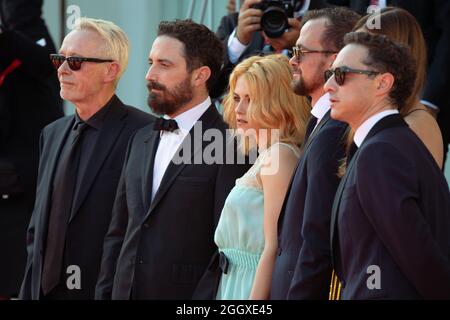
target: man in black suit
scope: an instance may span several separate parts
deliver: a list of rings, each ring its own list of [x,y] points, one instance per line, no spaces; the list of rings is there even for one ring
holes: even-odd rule
[[[27,236],[28,259],[20,297],[24,299],[93,299],[95,286],[100,266],[103,240],[110,222],[113,203],[129,138],[134,131],[150,123],[153,117],[141,111],[123,104],[115,94],[116,86],[127,65],[129,47],[127,37],[121,29],[110,22],[85,18],[80,21],[66,37],[58,55],[52,55],[52,62],[58,70],[58,75],[61,85],[60,97],[73,103],[77,109],[75,115],[63,118],[47,126],[42,132],[40,144],[41,152],[36,200]]]
[[[300,32],[301,17],[309,10],[314,10],[324,8],[329,6],[325,0],[313,0],[307,1],[299,0],[295,1],[295,7],[294,18],[289,18],[288,20],[290,27],[281,37],[275,38],[265,38],[261,29],[261,17],[263,13],[261,10],[252,8],[252,6],[261,2],[261,0],[246,0],[240,3],[243,4],[238,12],[232,13],[223,17],[217,31],[217,35],[223,42],[226,48],[225,55],[225,62],[221,77],[211,93],[211,97],[220,97],[223,93],[228,84],[229,76],[236,65],[243,60],[251,56],[263,53],[271,53],[284,50],[287,54],[295,44]]]
[[[248,166],[222,165],[218,162],[211,162],[206,159],[208,144],[202,139],[203,133],[216,132],[223,140],[219,147],[224,149],[226,124],[211,101],[208,93],[217,78],[223,59],[223,44],[207,27],[188,20],[178,20],[174,22],[161,22],[157,38],[154,42],[149,56],[150,68],[146,77],[149,90],[149,105],[154,112],[164,115],[154,126],[149,126],[137,132],[130,143],[113,212],[112,222],[105,240],[101,272],[96,290],[96,299],[190,299],[215,250],[214,233],[224,202],[236,179],[244,174]]]
[[[290,61],[293,69],[294,79],[293,87],[297,94],[310,96],[312,100],[312,116],[308,125],[306,142],[303,148],[303,153],[295,173],[279,218],[279,247],[274,269],[271,292],[271,299],[327,299],[331,275],[331,260],[329,244],[329,225],[333,200],[339,182],[338,173],[339,162],[344,156],[345,135],[346,124],[330,119],[330,101],[323,89],[323,73],[333,62],[339,49],[343,47],[343,36],[351,30],[359,18],[357,14],[345,8],[327,8],[308,12],[303,19],[303,23],[294,56]]]
[[[17,297],[26,263],[26,232],[33,208],[36,187],[39,153],[39,134],[45,126],[63,116],[62,101],[59,95],[59,86],[55,70],[48,58],[49,54],[54,52],[55,48],[41,15],[42,0],[0,0],[0,197],[0,286],[0,298]]]
[[[448,90],[450,86],[450,63],[448,58],[450,54],[450,1],[446,0],[431,0],[427,1],[419,0],[387,0],[385,1],[374,1],[380,6],[384,5],[400,7],[410,12],[418,21],[422,29],[427,44],[428,52],[428,75],[421,102],[428,107],[433,114],[437,114],[437,120],[443,136],[444,148],[444,157],[447,157],[448,147],[450,140],[450,91]],[[330,4],[334,2],[339,5],[345,5],[362,14],[366,14],[368,7],[371,2],[368,0],[343,0],[335,1],[329,0]]]
[[[331,241],[334,269],[341,284],[340,288],[333,288],[335,299],[341,290],[343,299],[450,299],[450,192],[444,177],[430,153],[404,121],[399,114],[413,87],[416,73],[413,59],[407,48],[397,45],[383,36],[376,36],[365,33],[351,33],[345,37],[346,45],[339,53],[331,69],[325,74],[329,79],[324,86],[332,102],[332,118],[347,122],[355,132],[354,143],[358,147],[339,186],[333,206],[331,230]]]

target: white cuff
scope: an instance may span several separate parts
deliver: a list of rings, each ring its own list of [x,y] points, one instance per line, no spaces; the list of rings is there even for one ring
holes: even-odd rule
[[[228,56],[231,63],[235,64],[247,48],[249,46],[247,45],[242,44],[236,36],[236,28],[235,28],[229,37],[227,47],[228,45],[227,51],[228,49]]]

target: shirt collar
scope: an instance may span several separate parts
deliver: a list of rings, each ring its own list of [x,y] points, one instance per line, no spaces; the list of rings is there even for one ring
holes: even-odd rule
[[[362,123],[357,129],[354,136],[354,141],[358,148],[359,148],[365,139],[372,128],[382,119],[390,115],[396,114],[400,114],[398,110],[386,110],[378,113],[372,116]]]
[[[203,102],[196,106],[188,110],[174,118],[177,123],[180,130],[183,134],[187,134],[198,120],[211,105],[211,98],[208,96]],[[164,117],[166,120],[171,118],[166,115]]]
[[[101,129],[102,125],[109,110],[114,100],[115,96],[114,96],[106,103],[107,104],[103,107],[93,115],[87,120],[83,121],[75,111],[75,115],[76,119],[73,129],[76,129],[76,125],[77,126],[81,123],[85,122],[87,124],[91,127],[98,130]]]
[[[329,96],[329,93],[325,93],[324,95],[320,97],[320,98],[313,107],[311,111],[311,114],[318,119],[318,124],[321,120],[325,115],[331,108],[331,104]]]

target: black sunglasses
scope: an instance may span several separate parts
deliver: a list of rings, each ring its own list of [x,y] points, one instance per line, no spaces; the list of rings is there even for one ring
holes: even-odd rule
[[[83,62],[104,63],[109,62],[113,62],[114,60],[107,59],[91,58],[80,57],[74,56],[70,57],[66,57],[62,55],[58,54],[52,54],[51,53],[50,58],[53,64],[56,69],[59,69],[62,64],[63,64],[66,60],[71,70],[76,71],[80,70]]]
[[[296,46],[292,48],[293,55],[298,61],[302,60],[307,53],[316,53],[329,54],[333,54],[338,52],[333,51],[321,50],[303,50],[300,48]]]
[[[333,70],[326,70],[324,73],[325,82],[327,82],[330,77],[331,79],[331,76],[335,75],[335,80],[338,85],[341,86],[344,84],[346,75],[347,73],[362,74],[372,76],[380,74],[380,72],[368,70],[353,69],[345,66],[341,67],[338,67]]]

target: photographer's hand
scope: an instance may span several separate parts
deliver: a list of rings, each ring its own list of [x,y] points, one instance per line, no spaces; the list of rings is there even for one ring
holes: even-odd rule
[[[286,49],[290,50],[296,43],[299,37],[301,25],[301,21],[297,19],[293,18],[288,18],[288,22],[291,27],[279,38],[269,38],[263,33],[265,38],[276,51],[280,51]]]
[[[251,6],[257,3],[261,2],[261,0],[246,0],[242,6],[239,13],[238,22],[236,33],[237,38],[242,44],[247,45],[249,44],[255,31],[257,31],[261,29],[260,23],[263,12],[258,9],[251,8]]]

